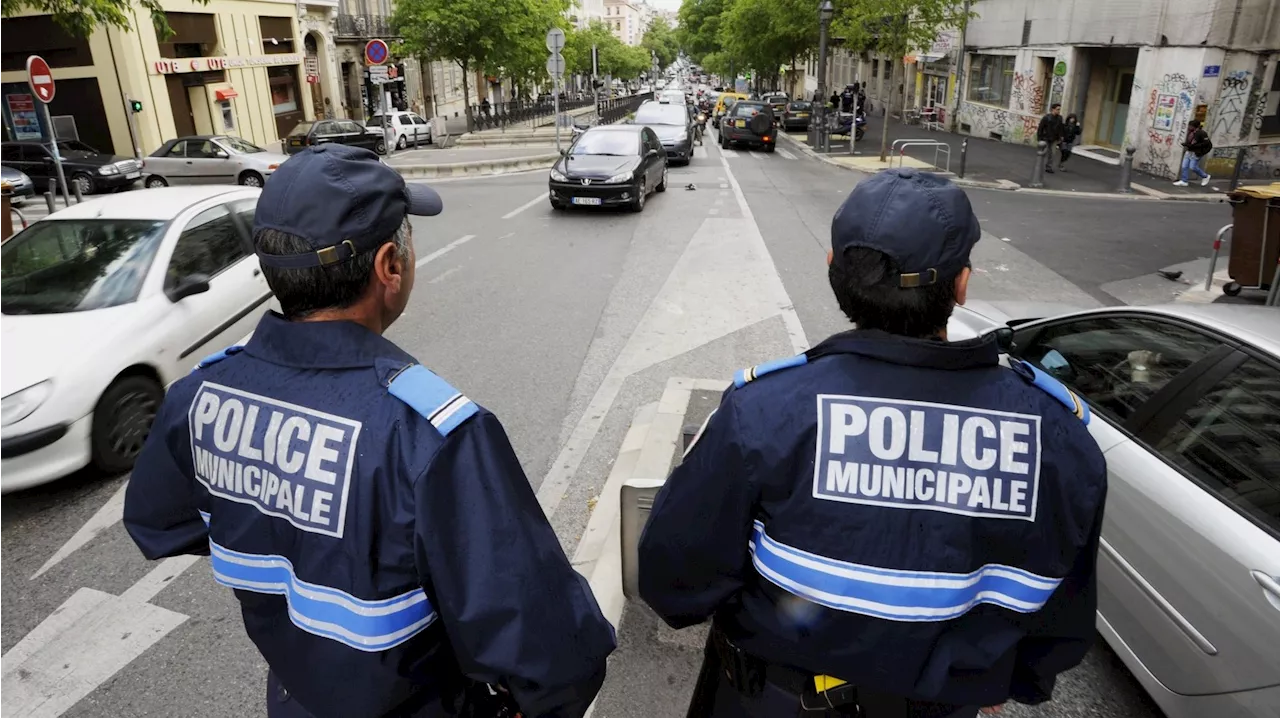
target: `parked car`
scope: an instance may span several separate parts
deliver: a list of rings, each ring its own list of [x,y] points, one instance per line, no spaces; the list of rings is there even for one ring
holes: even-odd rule
[[[749,146],[762,148],[767,152],[773,152],[776,146],[775,123],[772,108],[766,102],[741,100],[735,103],[727,115],[722,119],[719,129],[719,140],[721,149],[727,149],[736,144],[744,144]]]
[[[141,162],[136,159],[103,153],[78,140],[60,140],[58,145],[68,189],[78,185],[80,193],[85,196],[104,191],[111,191],[129,188],[141,177]],[[48,146],[36,141],[17,141],[3,144],[0,148],[0,162],[24,173],[40,188],[47,188],[49,180],[58,178],[54,158]]]
[[[0,387],[2,395],[0,490],[6,492],[52,481],[91,463],[107,473],[129,470],[141,449],[168,384],[187,373],[202,358],[246,335],[274,302],[253,251],[250,234],[259,189],[219,186],[146,189],[116,197],[89,200],[44,217],[0,247],[0,310],[4,314]]]
[[[1168,718],[1274,718],[1280,702],[1280,458],[1280,314],[1271,308],[1228,305],[1125,306],[1073,312],[1042,306],[973,302],[955,311],[947,336],[955,341],[996,329],[1011,334],[1012,353],[1060,380],[1088,404],[1093,416],[1088,429],[1106,457],[1109,485],[1098,558],[1098,630]]]
[[[769,104],[773,111],[775,118],[781,118],[785,111],[789,98],[785,93],[767,93],[762,96],[761,100]]]
[[[10,196],[10,200],[14,205],[19,205],[36,193],[33,181],[24,173],[11,167],[3,166],[0,170],[0,179],[4,186],[4,192]]]
[[[260,187],[289,156],[268,151],[238,137],[205,135],[185,137],[169,140],[143,161],[144,186],[150,188],[184,184],[237,184]]]
[[[387,152],[387,141],[380,129],[367,128],[352,120],[318,120],[299,122],[284,140],[283,145],[284,152],[290,155],[295,154],[310,146],[331,143],[336,143],[362,147],[369,149],[381,155]]]
[[[387,115],[387,137],[396,149],[400,150],[415,142],[415,137],[418,144],[432,144],[431,127],[429,121],[412,112],[400,111],[393,111]],[[383,114],[378,114],[371,117],[366,126],[369,130],[382,131],[383,125]]]
[[[637,212],[643,210],[649,192],[665,192],[667,185],[667,160],[661,142],[651,128],[635,125],[594,126],[578,137],[551,169],[549,181],[549,195],[552,208],[559,210],[572,206],[613,206],[624,205]]]
[[[682,104],[667,104],[649,101],[643,104],[637,110],[633,123],[646,126],[656,134],[668,158],[686,165],[692,160],[694,126],[686,106]]]
[[[812,103],[805,101],[790,101],[786,105],[781,122],[784,130],[805,130],[809,128],[812,109]]]

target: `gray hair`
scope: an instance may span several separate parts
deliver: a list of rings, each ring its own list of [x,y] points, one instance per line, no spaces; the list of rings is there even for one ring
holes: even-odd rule
[[[407,217],[391,236],[375,244],[374,248],[335,264],[293,269],[283,269],[262,265],[262,272],[280,304],[284,316],[289,319],[301,318],[321,310],[346,308],[352,305],[362,297],[368,286],[377,251],[388,242],[394,243],[400,261],[408,262],[411,252],[411,227]],[[303,238],[273,229],[261,229],[254,234],[255,247],[262,253],[276,255],[298,254],[314,251],[311,245]]]

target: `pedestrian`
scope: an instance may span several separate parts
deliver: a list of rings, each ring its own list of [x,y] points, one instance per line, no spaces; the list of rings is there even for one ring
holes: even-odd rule
[[[1189,122],[1186,139],[1182,142],[1183,154],[1181,165],[1180,180],[1173,182],[1174,186],[1184,187],[1188,186],[1189,171],[1193,171],[1201,177],[1201,186],[1208,186],[1211,176],[1202,169],[1202,159],[1212,150],[1213,145],[1201,122],[1193,119]]]
[[[483,115],[487,118],[490,114],[491,108],[491,104],[489,99],[486,97],[482,99],[481,106],[481,110]]]
[[[216,353],[170,387],[130,480],[124,507],[124,525],[147,559],[209,553],[214,580],[235,590],[247,632],[268,665],[267,715],[271,718],[480,715],[582,716],[600,688],[615,636],[582,577],[573,570],[541,509],[498,420],[382,335],[407,306],[414,283],[415,254],[408,215],[433,216],[443,210],[440,196],[421,184],[409,184],[368,150],[333,143],[307,149],[280,166],[260,195],[252,239],[263,274],[282,310],[265,314],[248,343]]]
[[[1004,368],[995,335],[949,343],[946,330],[953,308],[967,298],[971,250],[982,232],[969,200],[959,188],[935,175],[898,168],[858,183],[833,218],[828,274],[837,302],[857,329],[834,335],[800,355],[741,370],[656,498],[639,546],[639,594],[671,627],[684,628],[714,617],[689,717],[796,716],[801,706],[832,708],[828,715],[874,718],[971,718],[1011,700],[1034,705],[1051,699],[1055,675],[1080,663],[1095,638],[1095,566],[1106,487],[1105,460],[1086,428],[1090,411],[1072,392],[1033,365],[1011,358]]]
[[[840,109],[842,112],[849,113],[853,112],[853,107],[856,95],[851,85],[847,85],[841,95],[841,102]]]
[[[831,108],[836,109],[840,108],[840,101],[841,99],[839,93],[833,92],[830,99]]]
[[[1072,113],[1067,115],[1064,122],[1062,132],[1062,137],[1059,143],[1060,158],[1058,165],[1058,169],[1065,172],[1065,164],[1072,154],[1072,147],[1078,140],[1081,134],[1082,130],[1076,114]]]
[[[1063,123],[1060,112],[1061,107],[1060,103],[1052,103],[1049,112],[1042,117],[1037,127],[1037,141],[1047,143],[1045,172],[1054,173],[1053,164],[1054,157],[1052,151],[1062,138],[1063,134]]]

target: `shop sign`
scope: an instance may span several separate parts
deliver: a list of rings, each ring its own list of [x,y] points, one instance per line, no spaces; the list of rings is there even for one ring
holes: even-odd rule
[[[172,74],[221,70],[248,67],[288,65],[295,65],[303,62],[303,56],[299,54],[273,54],[269,55],[230,57],[226,56],[183,59],[168,59],[158,60],[153,63],[153,68],[156,74]]]
[[[11,116],[15,140],[41,140],[43,136],[38,117],[34,97],[29,94],[10,94],[5,97]]]

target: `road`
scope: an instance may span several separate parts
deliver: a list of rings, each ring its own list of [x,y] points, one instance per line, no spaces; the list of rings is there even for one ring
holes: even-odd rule
[[[584,530],[592,504],[637,406],[657,400],[669,376],[726,379],[735,369],[793,353],[849,325],[830,298],[825,268],[830,216],[859,176],[815,161],[786,145],[774,154],[723,152],[708,143],[689,166],[671,169],[671,189],[652,198],[643,214],[616,212],[554,212],[546,202],[543,172],[434,183],[447,207],[441,217],[413,221],[419,275],[411,304],[388,336],[503,420],[531,482],[570,554]],[[6,716],[12,688],[33,678],[20,664],[64,677],[37,712],[41,716],[183,716],[226,718],[261,715],[266,667],[244,634],[232,593],[214,584],[206,562],[149,564],[137,553],[118,520],[125,476],[105,477],[86,472],[55,484],[4,497],[2,512],[2,638]],[[1121,221],[1128,211],[1152,211],[1138,203],[1054,204],[1055,200],[976,190],[971,195],[988,229],[975,251],[972,298],[1031,298],[1090,306],[1122,300],[1104,287],[1141,278],[1168,263],[1194,258],[1195,242],[1169,239],[1167,252],[1140,251],[1129,243],[1186,231],[1210,208],[1161,205],[1159,228]],[[620,630],[624,642],[595,716],[682,716],[698,641],[656,627],[642,607],[632,606]],[[1063,677],[1057,702],[1040,708],[1011,708],[1010,716],[1141,718],[1158,715],[1108,649],[1098,646],[1083,667]],[[1097,253],[1093,273],[1061,244],[1073,237]],[[76,612],[92,604],[96,619],[76,621]],[[1125,250],[1125,264],[1111,261],[1108,248]],[[1092,235],[1101,225],[1124,238]]]

